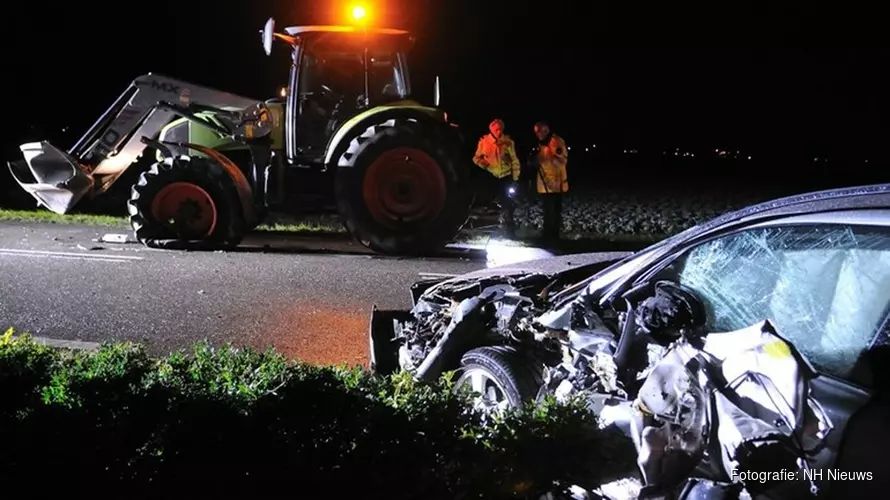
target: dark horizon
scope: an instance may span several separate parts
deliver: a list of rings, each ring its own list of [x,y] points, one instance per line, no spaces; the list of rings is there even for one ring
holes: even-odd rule
[[[888,77],[883,73],[890,49],[717,48],[721,42],[757,47],[774,43],[792,47],[845,26],[842,12],[775,11],[762,13],[670,10],[623,14],[604,4],[555,0],[528,12],[511,2],[489,1],[483,9],[470,1],[367,1],[374,24],[411,29],[418,37],[412,56],[412,82],[416,96],[429,103],[435,76],[442,78],[442,105],[474,144],[494,115],[506,119],[508,131],[522,146],[530,144],[532,123],[547,119],[579,154],[587,147],[601,162],[656,163],[675,152],[690,152],[701,160],[720,151],[738,152],[741,171],[748,156],[801,173],[825,164],[864,167],[888,164]],[[25,5],[11,33],[18,42],[8,67],[23,76],[13,79],[15,125],[5,141],[6,156],[18,157],[18,143],[46,138],[67,149],[136,76],[150,71],[258,98],[271,97],[285,81],[288,55],[280,48],[268,59],[262,52],[257,31],[269,15],[280,25],[343,23],[349,2],[330,3],[295,1],[264,6],[245,2],[207,9],[205,1],[185,4],[161,3],[143,14],[66,5],[28,15],[38,5]],[[858,25],[858,36],[869,36],[868,17],[845,16]],[[668,48],[696,43],[699,48]]]

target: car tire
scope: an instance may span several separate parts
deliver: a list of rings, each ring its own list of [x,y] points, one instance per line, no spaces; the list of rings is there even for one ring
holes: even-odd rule
[[[468,382],[474,391],[481,392],[479,387],[473,387],[474,377],[480,375],[487,378],[496,386],[495,391],[501,393],[506,399],[508,407],[517,408],[529,401],[534,401],[543,382],[542,375],[542,364],[518,352],[515,348],[506,346],[492,346],[473,349],[463,355],[460,364],[460,374],[456,386],[462,386]]]

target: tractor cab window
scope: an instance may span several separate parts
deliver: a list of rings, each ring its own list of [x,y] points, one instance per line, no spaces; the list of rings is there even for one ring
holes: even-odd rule
[[[364,65],[361,55],[353,53],[315,53],[307,52],[303,56],[300,64],[298,138],[300,148],[305,155],[324,150],[327,142],[339,124],[364,106]]]
[[[311,98],[323,107],[330,108],[338,104],[355,105],[357,98],[364,93],[364,71],[361,56],[354,54],[305,54],[302,60],[300,78],[300,94],[304,97]]]
[[[388,53],[384,54],[375,54],[370,57],[369,64],[369,76],[370,98],[372,104],[380,104],[407,98],[410,94],[401,57],[397,54]]]

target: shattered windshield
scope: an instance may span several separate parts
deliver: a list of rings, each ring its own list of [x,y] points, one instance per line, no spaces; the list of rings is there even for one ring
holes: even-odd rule
[[[855,226],[823,225],[757,228],[710,241],[696,247],[676,261],[663,274],[675,274],[674,279],[698,292],[707,305],[708,322],[712,331],[733,331],[767,318],[821,371],[842,378],[848,378],[862,352],[870,345],[887,315],[890,304],[890,229],[863,229]]]

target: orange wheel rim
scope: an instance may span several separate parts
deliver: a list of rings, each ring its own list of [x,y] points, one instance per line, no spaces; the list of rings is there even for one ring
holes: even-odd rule
[[[218,216],[216,205],[208,192],[199,186],[188,182],[174,182],[163,187],[153,199],[151,208],[151,212],[154,219],[184,239],[201,239],[209,237],[216,227]]]
[[[445,176],[434,159],[425,152],[415,148],[397,148],[385,152],[372,163],[365,174],[363,182],[363,197],[369,212],[376,221],[389,227],[396,228],[406,224],[419,225],[435,220],[445,207],[447,189]]]

